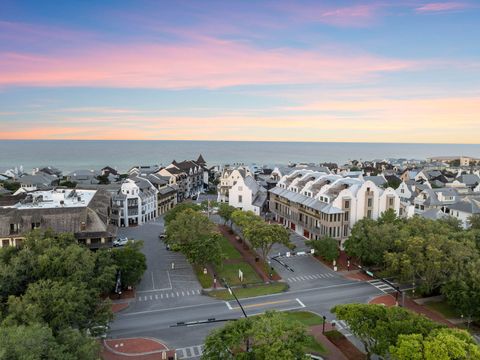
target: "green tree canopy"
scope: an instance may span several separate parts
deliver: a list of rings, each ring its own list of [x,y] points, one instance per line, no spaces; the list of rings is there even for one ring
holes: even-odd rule
[[[468,223],[471,229],[478,230],[480,230],[480,214],[473,214],[475,215],[471,215],[468,219]]]
[[[351,331],[363,344],[366,350],[368,360],[373,353],[382,356],[386,356],[390,347],[396,344],[399,335],[406,334],[420,334],[425,337],[433,330],[441,326],[426,318],[399,307],[387,307],[380,305],[356,304],[349,304],[345,305],[337,305],[331,311],[336,314],[337,318],[347,322]]]
[[[167,236],[166,240],[168,244],[172,246],[172,249],[181,251],[191,263],[203,266],[207,264],[219,265],[222,257],[219,235],[216,229],[216,225],[205,215],[197,211],[190,209],[187,209],[177,214],[176,218],[171,221],[166,229]]]
[[[398,340],[396,345],[390,347],[391,358],[395,360],[469,360],[480,359],[480,349],[471,336],[465,331],[457,329],[440,329],[432,331],[428,336],[423,336],[419,334],[399,335]]]
[[[224,219],[224,224],[231,221],[233,212],[236,211],[236,208],[226,203],[220,203],[219,206],[218,215]]]
[[[243,229],[245,227],[252,224],[253,223],[259,222],[263,222],[262,218],[251,211],[245,211],[236,209],[233,213],[232,212],[231,219],[234,224],[238,226]]]
[[[480,318],[480,265],[480,259],[476,259],[475,261],[467,262],[457,269],[455,271],[450,279],[443,287],[442,292],[446,297],[449,303],[470,321],[475,318]]]
[[[308,244],[315,250],[315,254],[317,254],[327,261],[332,261],[338,259],[340,253],[337,240],[330,237],[326,237],[321,239],[308,241]]]
[[[282,313],[272,311],[259,316],[239,319],[228,323],[223,328],[214,330],[206,339],[205,348],[202,357],[203,360],[251,359],[260,360],[286,360],[307,359],[303,349],[308,340],[305,327],[299,322],[288,321],[286,315]]]
[[[185,210],[190,209],[194,211],[198,211],[202,209],[201,208],[200,205],[193,203],[183,202],[185,203],[178,204],[166,213],[164,217],[165,224],[167,228],[171,221],[175,219],[179,213],[183,212]]]
[[[281,244],[288,247],[292,247],[289,236],[289,232],[282,226],[278,224],[271,224],[267,223],[262,220],[249,223],[242,228],[244,236],[250,241],[252,248],[259,249],[263,259],[266,259],[274,244]]]
[[[16,325],[38,323],[47,323],[55,333],[61,330],[70,327],[78,329],[86,329],[93,326],[104,325],[113,318],[112,316],[109,302],[98,302],[97,295],[95,289],[88,289],[85,283],[78,283],[48,280],[39,280],[38,282],[30,284],[25,294],[20,297],[10,297],[8,303],[8,315],[5,320],[6,324]]]
[[[147,267],[145,255],[141,251],[144,242],[138,240],[134,242],[128,242],[123,248],[116,248],[112,250],[113,261],[115,265],[121,272],[122,284],[124,288],[136,285],[141,279]]]

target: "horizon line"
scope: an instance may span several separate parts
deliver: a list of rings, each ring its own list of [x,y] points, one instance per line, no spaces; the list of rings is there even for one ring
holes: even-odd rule
[[[195,142],[252,142],[281,143],[337,143],[360,144],[407,144],[416,145],[414,144],[423,145],[480,145],[480,143],[460,143],[438,142],[392,142],[370,141],[321,141],[307,140],[299,141],[277,140],[224,140],[214,139],[210,140],[188,139],[100,139],[67,139],[69,138],[61,139],[0,139],[0,141],[108,141],[158,141],[173,142],[177,141],[180,142],[184,141]]]

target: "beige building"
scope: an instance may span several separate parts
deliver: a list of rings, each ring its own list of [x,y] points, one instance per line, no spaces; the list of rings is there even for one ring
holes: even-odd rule
[[[377,186],[373,181],[360,178],[351,178],[307,170],[297,170],[290,174],[282,177],[275,188],[270,190],[269,210],[274,214],[276,220],[297,233],[308,239],[318,239],[328,236],[338,240],[340,246],[350,234],[352,227],[359,219],[366,218],[377,219],[385,210],[392,209],[398,214],[400,209],[400,198],[392,188],[383,189]]]
[[[29,231],[36,229],[50,229],[57,233],[73,233],[78,242],[94,249],[111,247],[113,239],[116,233],[116,228],[110,224],[110,195],[106,192],[101,190],[55,189],[54,190],[36,191],[30,193],[0,198],[0,246],[19,246]]]

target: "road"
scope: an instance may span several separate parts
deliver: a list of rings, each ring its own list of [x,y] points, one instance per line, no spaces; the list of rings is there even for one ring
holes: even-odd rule
[[[180,348],[179,358],[197,358],[200,353],[200,345],[204,343],[205,338],[212,329],[223,325],[223,323],[206,324],[184,327],[171,327],[179,322],[191,322],[212,319],[230,319],[239,318],[243,316],[237,304],[231,301],[227,302],[215,299],[201,294],[201,288],[190,265],[181,254],[166,250],[164,245],[157,236],[164,231],[163,219],[159,218],[153,222],[137,227],[119,229],[119,235],[144,241],[143,251],[147,258],[147,269],[137,289],[136,299],[130,303],[129,308],[118,314],[111,325],[109,338],[121,338],[142,336],[156,338],[167,344],[171,348]],[[334,320],[334,316],[329,311],[335,304],[357,302],[367,302],[370,298],[383,293],[380,289],[366,282],[359,282],[346,279],[338,273],[334,272],[309,255],[279,258],[294,272],[275,262],[271,263],[290,287],[288,292],[240,300],[248,315],[257,315],[269,310],[276,310],[280,311],[302,309],[312,311],[325,316],[330,320]]]

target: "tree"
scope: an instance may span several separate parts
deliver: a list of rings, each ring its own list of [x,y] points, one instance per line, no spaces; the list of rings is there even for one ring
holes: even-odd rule
[[[221,265],[222,259],[222,250],[220,244],[220,239],[221,235],[217,233],[212,234],[212,235],[202,238],[194,240],[190,245],[188,250],[185,255],[190,262],[196,265],[203,266],[210,264],[217,266]]]
[[[221,248],[218,235],[215,224],[209,220],[207,216],[191,209],[186,209],[178,214],[169,224],[167,228],[167,236],[166,240],[168,244],[172,246],[172,249],[177,249],[183,253],[191,263],[203,266],[207,264],[219,265],[222,258]]]
[[[463,264],[453,273],[450,279],[442,288],[442,292],[445,296],[449,304],[467,318],[468,323],[475,318],[480,318],[480,274],[478,271],[480,268],[480,259],[476,259],[476,261]]]
[[[183,252],[182,247],[186,250],[185,247],[199,239],[212,236],[215,231],[215,225],[209,220],[207,216],[191,209],[186,209],[176,215],[176,217],[169,224],[166,231],[167,236],[165,241],[170,245],[178,246],[179,250]]]
[[[143,241],[137,241],[133,242],[129,242],[122,248],[116,248],[112,250],[112,254],[115,265],[121,272],[121,278],[123,287],[132,286],[138,283],[141,279],[147,267],[145,255],[140,251],[143,246]]]
[[[226,203],[220,203],[219,206],[218,215],[221,216],[224,220],[224,224],[228,223],[226,222],[231,222],[233,212],[236,211],[236,208]]]
[[[215,360],[238,359],[272,360],[276,359],[281,360],[308,359],[303,349],[309,339],[306,332],[305,326],[299,322],[293,322],[288,320],[285,314],[273,311],[270,311],[260,316],[239,319],[228,323],[223,328],[214,330],[206,339],[205,348],[202,357],[203,360]]]
[[[340,252],[339,253],[338,243],[336,240],[330,237],[326,237],[318,240],[312,240],[308,242],[319,256],[328,261],[332,261],[338,259]]]
[[[442,223],[450,227],[453,231],[457,231],[457,232],[462,230],[463,226],[462,227],[462,222],[458,219],[452,216],[448,216],[444,218],[438,220],[439,223]]]
[[[202,208],[197,204],[191,203],[180,203],[182,204],[178,204],[173,208],[166,213],[164,217],[165,224],[167,228],[171,221],[173,221],[177,216],[179,214],[185,210],[190,209],[194,211],[198,211]]]
[[[360,260],[363,265],[371,266],[372,265],[378,266],[384,264],[384,253],[395,249],[395,245],[403,236],[398,224],[389,222],[386,217],[383,224],[371,219],[362,219],[355,224],[352,230],[350,237],[346,240],[344,245],[346,253],[350,256],[355,257]]]
[[[280,244],[288,247],[292,247],[289,236],[289,232],[282,226],[278,224],[271,224],[261,221],[257,222],[254,222],[247,225],[242,229],[245,237],[250,241],[252,247],[260,250],[262,258],[266,260],[268,255],[274,244]]]
[[[471,229],[478,230],[480,230],[480,214],[472,214],[468,219],[468,223]]]
[[[252,224],[252,223],[263,222],[263,219],[259,216],[255,214],[252,211],[234,210],[231,216],[231,219],[235,225],[236,225],[243,229],[245,227]]]
[[[3,187],[7,190],[11,191],[12,192],[16,192],[21,186],[22,185],[18,182],[9,181],[5,181],[4,183],[3,181]]]
[[[397,307],[387,307],[380,305],[356,304],[348,304],[346,305],[337,305],[331,311],[336,314],[337,318],[347,322],[351,331],[363,344],[367,353],[367,358],[370,359],[372,354],[376,354],[382,356],[386,355],[390,347],[396,344],[398,336],[402,334],[416,334],[427,335],[434,329],[441,326],[424,317],[413,313],[403,308]]]
[[[21,297],[17,297],[11,296],[8,301],[8,315],[5,320],[5,324],[17,325],[37,323],[44,323],[48,324],[55,334],[59,331],[69,327],[81,329],[86,329],[93,326],[104,325],[113,318],[108,304],[102,303],[98,303],[97,295],[95,289],[88,289],[85,283],[78,283],[47,280],[41,280],[37,282],[30,284],[25,294]]]
[[[94,339],[82,334],[79,330],[68,329],[63,331],[55,338],[50,328],[45,325],[36,323],[28,326],[23,325],[17,326],[0,326],[0,359],[3,360],[41,360],[45,359],[60,360],[86,360],[99,359],[99,352],[100,348],[98,342]]]
[[[426,338],[420,334],[400,335],[396,345],[390,347],[390,353],[393,360],[446,360],[455,359],[457,360],[480,359],[480,349],[475,343],[472,337],[465,331],[457,329],[440,329],[432,331]]]

